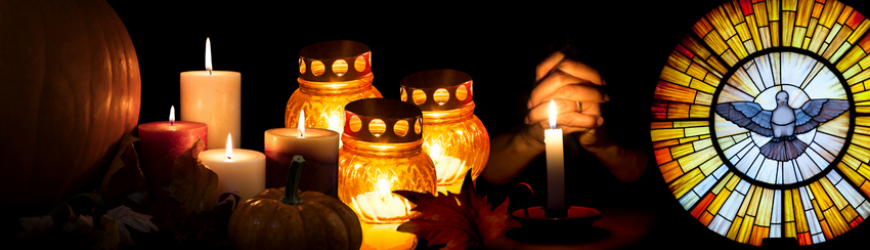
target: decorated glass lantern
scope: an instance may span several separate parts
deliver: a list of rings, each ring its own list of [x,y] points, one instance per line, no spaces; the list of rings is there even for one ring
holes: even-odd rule
[[[380,92],[372,86],[373,75],[371,71],[371,52],[368,46],[359,42],[343,40],[316,43],[303,48],[299,54],[299,87],[291,96],[286,106],[285,119],[285,127],[296,127],[301,110],[305,113],[305,127],[327,129],[342,133],[344,121],[344,106],[351,101],[367,98],[382,98]]]
[[[423,111],[423,148],[434,162],[439,186],[449,186],[455,184],[460,184],[469,168],[472,169],[472,178],[476,179],[486,165],[490,148],[489,136],[481,121],[473,113],[476,104],[472,101],[473,91],[473,82],[469,75],[460,71],[448,69],[438,69],[418,72],[403,78],[401,82],[401,100],[416,105]]]
[[[414,205],[401,196],[392,193],[393,190],[407,190],[424,193],[436,191],[436,178],[434,165],[429,157],[422,149],[422,112],[415,106],[393,99],[364,99],[349,103],[346,107],[346,121],[342,138],[343,145],[339,152],[339,176],[338,180],[339,198],[354,210],[362,221],[369,223],[401,223],[413,217],[417,213],[410,210]]]

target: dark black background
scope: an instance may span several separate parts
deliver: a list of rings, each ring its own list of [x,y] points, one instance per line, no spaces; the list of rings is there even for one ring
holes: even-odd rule
[[[602,55],[595,62],[605,75],[612,101],[605,106],[605,123],[616,135],[615,139],[627,145],[648,151],[652,160],[649,136],[649,109],[656,80],[670,52],[683,34],[690,32],[691,25],[721,1],[614,1],[559,3],[539,3],[479,5],[442,3],[405,3],[393,5],[362,6],[328,2],[313,4],[290,2],[209,2],[157,3],[150,1],[111,1],[111,5],[125,24],[137,52],[142,82],[140,123],[166,120],[170,105],[179,105],[179,72],[204,69],[204,40],[210,36],[215,69],[242,72],[242,131],[241,148],[263,151],[262,134],[266,129],[283,127],[285,104],[297,87],[297,56],[300,49],[315,42],[344,39],[366,43],[372,49],[374,85],[387,98],[397,99],[401,77],[426,69],[451,68],[470,73],[475,83],[475,112],[493,137],[522,123],[526,111],[525,104],[533,86],[535,66],[549,54],[554,41],[567,38],[579,39],[585,50]],[[569,143],[566,175],[568,200],[571,204],[595,207],[640,208],[658,214],[654,227],[643,246],[668,245],[680,248],[699,247],[728,248],[745,247],[709,231],[682,208],[670,192],[653,161],[639,182],[620,183],[596,160]],[[536,160],[517,179],[540,189],[538,203],[545,197],[544,164]],[[862,225],[844,235],[814,248],[848,246],[868,235],[868,226]],[[854,1],[843,1],[861,11],[870,14],[870,4]]]

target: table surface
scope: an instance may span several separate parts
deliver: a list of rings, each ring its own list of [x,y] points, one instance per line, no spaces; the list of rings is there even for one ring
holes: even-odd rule
[[[486,242],[487,249],[502,249],[509,250],[532,249],[611,249],[628,248],[641,245],[649,236],[657,217],[652,211],[626,208],[598,208],[602,213],[602,217],[594,222],[591,228],[584,233],[549,239],[545,236],[532,236],[523,231],[518,221],[510,217],[507,226],[503,231],[502,235]]]

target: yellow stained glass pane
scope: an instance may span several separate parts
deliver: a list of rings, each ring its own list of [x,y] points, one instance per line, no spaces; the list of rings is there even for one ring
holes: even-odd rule
[[[743,243],[748,243],[749,240],[751,235],[752,229],[755,219],[753,216],[746,216],[740,225],[740,229],[735,241]]]
[[[691,153],[694,152],[693,145],[691,144],[682,144],[670,148],[671,150],[671,154],[674,159],[676,159]]]
[[[850,228],[848,224],[837,209],[829,209],[824,212],[825,216],[827,222],[830,227],[831,232],[834,236],[838,236],[850,230]]]
[[[681,197],[697,185],[704,177],[699,169],[695,169],[691,171],[680,177],[670,184],[669,187],[673,194],[677,197]]]
[[[837,209],[842,209],[849,205],[848,201],[842,195],[834,186],[827,177],[819,179],[822,186],[828,195],[835,204]]]
[[[682,168],[685,172],[698,166],[704,162],[708,160],[714,156],[716,156],[716,152],[713,147],[709,147],[705,149],[691,154],[678,160]]]
[[[730,227],[728,232],[726,235],[726,237],[732,240],[736,240],[739,230],[740,230],[740,226],[742,223],[743,218],[741,217],[735,217],[735,219],[732,223],[731,227]]]
[[[692,89],[663,81],[659,81],[659,82],[655,89],[654,98],[658,100],[677,102],[688,103],[693,103],[695,95],[697,91]]]
[[[716,214],[731,194],[731,191],[730,191],[726,189],[722,189],[721,191],[714,199],[708,207],[707,210],[708,211],[713,214]]]
[[[823,210],[830,208],[833,204],[833,203],[828,195],[827,195],[822,187],[819,182],[814,182],[809,184],[810,190],[811,190],[816,202],[817,202],[821,209],[820,211]]]
[[[653,141],[660,141],[664,140],[675,139],[684,137],[683,130],[684,129],[659,129],[657,130],[652,130],[651,133],[651,137]]]

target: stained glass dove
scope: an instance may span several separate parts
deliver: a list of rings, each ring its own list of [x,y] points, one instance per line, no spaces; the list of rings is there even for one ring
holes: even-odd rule
[[[716,105],[716,112],[722,117],[741,127],[763,136],[772,137],[770,141],[760,147],[760,153],[769,159],[780,161],[786,161],[794,159],[801,155],[807,147],[806,143],[797,139],[796,135],[811,131],[821,124],[839,116],[849,109],[848,101],[835,99],[812,99],[806,102],[798,109],[793,109],[787,104],[789,99],[788,92],[781,91],[776,94],[776,108],[772,110],[763,110],[759,104],[754,102],[737,102],[725,103]]]

